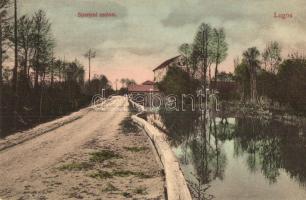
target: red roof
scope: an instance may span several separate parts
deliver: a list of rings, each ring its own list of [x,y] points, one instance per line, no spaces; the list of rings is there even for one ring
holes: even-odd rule
[[[152,85],[130,85],[128,88],[128,92],[158,92],[159,90]]]
[[[142,85],[154,85],[154,82],[149,80],[148,80],[144,82],[143,81]]]
[[[175,57],[174,57],[165,61],[157,67],[154,69],[153,70],[153,71],[163,68],[167,66],[174,61],[176,60],[174,59],[176,59],[181,56],[177,56]]]

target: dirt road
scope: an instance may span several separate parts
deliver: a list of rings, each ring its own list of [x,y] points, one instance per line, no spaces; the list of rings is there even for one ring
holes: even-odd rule
[[[149,142],[143,132],[133,125],[129,118],[128,105],[127,99],[122,97],[113,97],[113,99],[105,105],[106,109],[103,111],[92,110],[79,119],[54,130],[46,133],[23,143],[7,149],[0,152],[0,199],[119,199],[123,198],[154,199],[159,199],[163,198],[163,178],[160,167],[151,150]]]

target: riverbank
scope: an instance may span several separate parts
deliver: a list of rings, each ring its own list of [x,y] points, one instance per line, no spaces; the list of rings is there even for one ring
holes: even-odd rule
[[[271,107],[265,106],[258,106],[260,105],[255,106],[251,104],[241,103],[237,101],[238,102],[222,102],[221,105],[220,111],[218,112],[218,116],[222,118],[225,118],[230,116],[245,117],[252,117],[259,118],[267,120],[274,120],[285,123],[285,124],[303,127],[306,127],[306,116],[294,114],[293,112],[285,109],[276,109]]]

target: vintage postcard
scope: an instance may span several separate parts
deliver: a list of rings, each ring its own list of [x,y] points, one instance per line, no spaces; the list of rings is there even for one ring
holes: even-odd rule
[[[93,200],[122,199],[216,200],[306,200],[306,0],[69,0],[0,0],[0,200],[86,199]]]

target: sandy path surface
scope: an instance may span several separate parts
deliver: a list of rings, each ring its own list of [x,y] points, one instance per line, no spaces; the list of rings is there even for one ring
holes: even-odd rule
[[[52,131],[39,136],[23,143],[7,149],[0,152],[0,199],[122,199],[128,198],[141,199],[159,199],[163,198],[163,178],[162,171],[155,158],[145,134],[131,123],[128,108],[128,100],[122,97],[115,97],[108,103],[104,112],[93,110],[87,113],[81,118]]]

